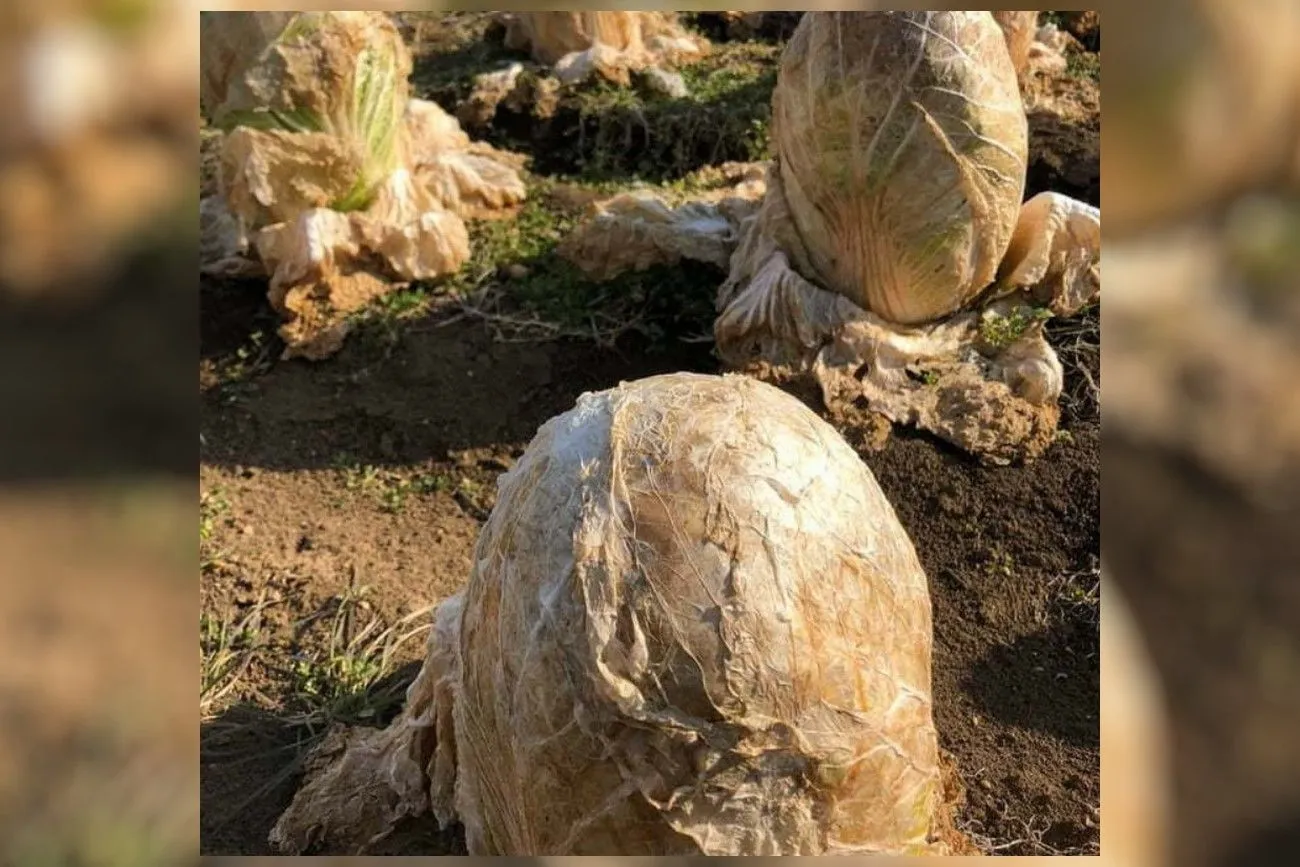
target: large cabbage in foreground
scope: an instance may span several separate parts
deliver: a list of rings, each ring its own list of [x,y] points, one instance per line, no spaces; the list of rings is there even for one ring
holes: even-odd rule
[[[582,396],[574,409],[544,424],[518,464],[501,479],[498,503],[480,536],[467,588],[439,608],[425,666],[409,691],[406,711],[389,729],[349,733],[330,746],[272,835],[283,851],[358,851],[390,831],[400,818],[432,811],[442,822],[463,821],[470,855],[915,853],[944,851],[934,838],[940,807],[938,751],[931,709],[931,611],[927,583],[911,543],[869,470],[839,435],[795,398],[753,379],[673,373]]]

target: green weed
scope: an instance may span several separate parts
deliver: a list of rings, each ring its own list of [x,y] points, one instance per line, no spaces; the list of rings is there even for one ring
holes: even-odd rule
[[[456,488],[456,483],[451,476],[441,473],[426,473],[407,475],[395,470],[381,469],[372,465],[351,464],[346,456],[338,456],[335,464],[341,475],[344,489],[362,494],[374,500],[382,511],[394,514],[402,512],[412,495],[425,496],[437,493],[452,493]]]
[[[672,337],[694,337],[710,333],[715,293],[723,275],[716,268],[689,262],[626,273],[603,283],[587,279],[578,268],[555,253],[560,242],[576,227],[580,217],[548,202],[549,182],[540,182],[530,194],[531,198],[515,220],[504,222],[476,222],[470,227],[474,253],[470,263],[452,281],[449,288],[463,298],[468,310],[495,325],[500,335],[512,339],[584,338],[608,345],[630,331],[646,336],[654,348],[664,346]],[[523,266],[515,279],[502,277],[509,266]],[[583,185],[594,193],[606,192],[605,184]]]
[[[1100,83],[1101,64],[1099,55],[1093,53],[1080,51],[1068,51],[1067,56],[1067,74],[1075,78],[1089,79]]]
[[[325,642],[320,648],[301,652],[292,659],[289,671],[291,684],[289,702],[293,710],[286,720],[314,732],[324,731],[335,723],[360,724],[381,718],[402,704],[406,685],[382,682],[393,672],[401,650],[432,627],[431,607],[416,611],[385,627],[366,598],[366,587],[350,590],[340,598],[330,618]]]
[[[214,535],[217,520],[229,513],[230,505],[220,488],[201,494],[200,501],[199,539],[201,544],[211,541]]]
[[[989,350],[995,353],[1003,351],[1015,343],[1034,325],[1050,319],[1052,314],[1049,309],[1022,305],[1005,314],[990,310],[985,311],[979,325],[979,337]]]
[[[994,546],[989,552],[985,568],[991,575],[1000,575],[1004,577],[1010,577],[1015,573],[1016,565],[1013,555],[998,546]]]

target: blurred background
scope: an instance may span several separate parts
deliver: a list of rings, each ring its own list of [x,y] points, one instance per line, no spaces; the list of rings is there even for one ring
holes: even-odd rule
[[[198,734],[192,664],[195,606],[195,296],[198,4],[182,0],[10,0],[0,16],[0,432],[0,863],[162,864],[197,851]],[[1296,0],[1158,1],[1105,11],[1110,37],[1103,173],[1107,274],[1102,320],[1105,369],[1103,551],[1107,578],[1103,723],[1103,856],[1133,864],[1244,865],[1290,858],[1300,838],[1300,491],[1300,17]],[[327,8],[328,4],[263,4],[261,8]],[[404,4],[353,4],[353,8],[398,9]],[[1132,635],[1111,634],[1131,617]]]

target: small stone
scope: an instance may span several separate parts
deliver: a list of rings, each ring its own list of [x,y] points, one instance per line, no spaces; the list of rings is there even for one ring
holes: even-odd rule
[[[523,265],[518,263],[513,263],[505,267],[505,273],[508,278],[515,281],[521,281],[530,276],[530,269]]]
[[[647,89],[654,93],[676,99],[686,98],[689,94],[689,89],[681,75],[655,67],[643,71],[642,76]]]

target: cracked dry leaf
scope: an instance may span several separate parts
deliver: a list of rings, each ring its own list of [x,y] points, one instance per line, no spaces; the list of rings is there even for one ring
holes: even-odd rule
[[[648,189],[619,194],[594,204],[594,215],[568,235],[556,251],[594,280],[609,280],[626,271],[640,271],[659,264],[675,264],[683,259],[702,262],[726,269],[738,240],[738,226],[756,209],[765,189],[766,164],[726,164],[713,171],[726,186],[694,194],[679,203],[671,204],[662,192]],[[702,172],[695,177],[700,180],[712,176]]]
[[[464,218],[483,219],[510,216],[526,198],[526,187],[519,173],[524,164],[524,157],[496,149],[486,143],[472,141],[454,118],[434,102],[412,98],[407,108],[407,122],[410,133],[410,161],[416,181],[443,208]]]
[[[1057,193],[1045,192],[1037,195],[1022,206],[1016,228],[999,270],[998,284],[1005,289],[1024,289],[1058,316],[1069,317],[1098,301],[1100,293],[1100,266],[1101,230],[1099,209]]]
[[[304,210],[332,207],[342,201],[354,187],[365,156],[333,136],[323,133],[291,133],[283,131],[237,128],[226,135],[222,147],[220,169],[221,185],[227,207],[246,226],[254,230],[292,219]]]
[[[795,398],[748,377],[669,374],[581,396],[576,407],[544,424],[522,458],[499,482],[499,500],[480,536],[468,585],[440,608],[428,658],[397,723],[356,737],[353,746],[317,765],[271,836],[280,851],[293,854],[313,844],[335,851],[359,852],[401,817],[432,810],[441,821],[461,820],[472,855],[747,855],[943,853],[939,756],[931,709],[931,610],[926,580],[910,541],[871,473],[837,433]]]
[[[425,663],[407,691],[405,706],[400,716],[386,729],[335,727],[307,759],[304,784],[271,831],[268,842],[280,852],[301,853],[323,844],[330,852],[360,854],[389,835],[403,818],[432,814],[444,827],[455,821],[456,748],[452,715],[455,684],[459,675],[457,656],[462,597],[459,593],[442,602],[434,612],[434,627],[429,636]]]

